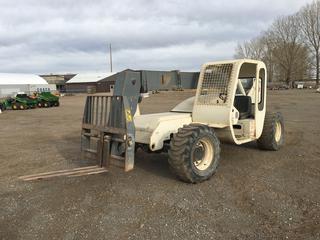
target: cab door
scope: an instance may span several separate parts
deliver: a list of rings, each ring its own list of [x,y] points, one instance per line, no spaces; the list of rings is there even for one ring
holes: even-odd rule
[[[257,81],[255,87],[256,87],[255,92],[255,108],[256,136],[257,140],[261,135],[263,130],[264,122],[266,111],[266,100],[267,80],[267,75],[266,68],[263,64],[258,64],[257,67],[256,77]]]

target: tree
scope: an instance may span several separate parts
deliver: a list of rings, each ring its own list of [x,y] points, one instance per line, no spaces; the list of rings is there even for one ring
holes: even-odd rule
[[[265,38],[272,54],[272,59],[279,68],[277,70],[278,76],[284,79],[290,87],[293,81],[294,80],[300,80],[304,77],[307,72],[306,66],[308,65],[308,52],[306,48],[300,41],[300,30],[297,15],[291,15],[293,16],[280,17],[275,21],[267,32]]]
[[[302,34],[303,32],[303,37],[307,45],[311,51],[315,60],[315,64],[316,80],[317,87],[319,87],[320,67],[320,1],[318,0],[316,1],[315,1],[310,4],[308,4],[300,10],[299,14],[300,22],[300,27]]]
[[[268,79],[271,83],[273,80],[274,64],[272,60],[272,58],[271,51],[269,51],[269,47],[265,38],[264,34],[262,34],[262,35],[249,41],[246,41],[242,44],[239,43],[236,49],[236,52],[234,56],[236,59],[245,58],[253,59],[258,60],[264,61],[266,63],[268,72]]]
[[[264,56],[263,45],[263,43],[260,38],[255,38],[255,39],[248,41],[246,41],[242,44],[238,44],[236,51],[235,58],[249,58],[253,59],[262,60]]]
[[[307,46],[305,43],[306,41],[301,37],[302,33],[301,13],[292,15],[280,17],[276,19],[267,31],[263,32],[257,37],[249,41],[246,41],[242,44],[238,44],[235,55],[236,58],[251,58],[264,61],[267,66],[269,81],[285,81],[288,86],[292,86],[293,81],[306,79],[310,77],[311,70],[310,59],[310,46],[317,47],[318,65],[317,69],[319,70],[319,62],[320,58],[319,54],[320,50],[320,30],[313,30],[319,35],[317,39],[319,41],[317,45],[313,44]],[[320,9],[320,0],[317,1],[319,8],[317,14],[319,17]],[[320,25],[320,18],[318,22]]]

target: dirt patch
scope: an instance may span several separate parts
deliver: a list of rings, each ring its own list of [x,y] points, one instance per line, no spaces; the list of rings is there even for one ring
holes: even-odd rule
[[[126,174],[117,168],[106,174],[73,178],[58,178],[35,182],[23,182],[18,180],[18,176],[54,170],[85,166],[88,162],[79,160],[81,122],[85,96],[63,97],[59,108],[41,109],[21,111],[8,111],[0,115],[0,239],[287,239],[320,239],[320,129],[319,125],[320,113],[320,95],[308,90],[289,90],[287,91],[270,91],[268,98],[268,109],[282,112],[285,118],[286,134],[286,145],[278,152],[259,151],[254,143],[238,146],[223,144],[219,169],[216,175],[204,183],[196,185],[181,183],[169,170],[166,154],[147,154],[139,151],[136,156],[135,170]],[[149,113],[167,111],[184,99],[195,94],[185,90],[184,92],[163,92],[144,100],[141,109],[143,113]]]

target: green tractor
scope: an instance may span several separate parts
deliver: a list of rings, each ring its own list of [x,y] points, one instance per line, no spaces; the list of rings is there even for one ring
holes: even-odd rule
[[[50,92],[42,92],[38,94],[37,95],[37,106],[40,107],[44,107],[46,108],[54,106],[57,107],[60,105],[59,101],[59,97],[54,95]]]
[[[6,99],[3,103],[2,101],[2,110],[8,109],[17,110],[23,110],[31,108],[36,108],[37,104],[37,100],[33,98],[32,98],[26,94],[22,93],[24,94],[17,94],[16,97]]]

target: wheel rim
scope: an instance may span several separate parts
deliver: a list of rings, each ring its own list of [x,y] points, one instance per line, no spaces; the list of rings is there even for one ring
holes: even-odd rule
[[[276,126],[275,137],[276,142],[279,142],[281,139],[282,131],[282,127],[280,122],[276,122]]]
[[[196,169],[200,170],[201,171],[206,170],[211,164],[213,160],[214,156],[214,149],[212,145],[210,140],[206,138],[202,138],[197,142],[196,146],[193,151],[193,163]]]

